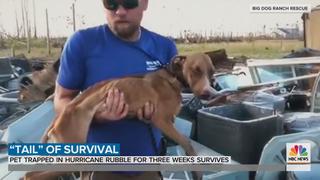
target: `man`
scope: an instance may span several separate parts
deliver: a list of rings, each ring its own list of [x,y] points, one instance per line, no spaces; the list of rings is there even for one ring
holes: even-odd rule
[[[56,85],[54,103],[57,114],[62,111],[67,103],[71,101],[79,92],[100,81],[127,76],[143,74],[156,70],[163,64],[167,63],[170,59],[178,53],[173,42],[140,26],[143,15],[148,6],[148,0],[103,0],[103,3],[108,24],[82,30],[79,31],[69,38],[64,48],[61,58],[61,65]],[[128,156],[134,155],[143,156],[158,155],[161,148],[161,132],[157,129],[141,121],[124,118],[128,111],[128,106],[125,102],[123,93],[116,89],[108,92],[105,102],[99,109],[90,127],[87,142],[92,143],[120,143],[121,155]],[[111,178],[118,178],[159,179],[158,173],[138,173],[128,172],[120,175],[117,173],[105,173]],[[153,105],[146,102],[146,106],[138,111],[138,119],[150,119],[154,111]]]

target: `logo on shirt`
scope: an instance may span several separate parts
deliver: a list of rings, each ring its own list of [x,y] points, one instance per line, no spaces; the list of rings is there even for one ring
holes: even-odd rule
[[[152,71],[156,70],[160,68],[162,64],[159,60],[154,60],[156,61],[146,61],[146,70],[148,71]]]

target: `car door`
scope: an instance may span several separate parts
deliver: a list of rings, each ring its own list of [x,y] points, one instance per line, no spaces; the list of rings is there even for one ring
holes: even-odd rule
[[[311,106],[311,112],[320,112],[320,73],[319,73],[314,83],[313,89],[312,89]]]

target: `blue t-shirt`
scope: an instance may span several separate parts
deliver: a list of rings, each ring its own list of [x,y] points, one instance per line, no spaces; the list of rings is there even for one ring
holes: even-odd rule
[[[79,31],[69,38],[65,45],[61,58],[61,64],[58,79],[58,84],[65,88],[75,90],[84,90],[96,83],[104,80],[134,75],[139,75],[156,70],[163,64],[167,63],[178,53],[175,44],[170,40],[158,34],[151,32],[144,28],[141,28],[141,34],[140,39],[135,42],[130,42],[122,41],[112,33],[107,25],[98,26]],[[154,150],[153,140],[148,125],[139,120],[123,119],[124,120],[101,123],[92,123],[89,130],[87,143],[120,143],[120,153],[127,156],[134,155],[145,156],[158,154]],[[160,146],[161,133],[158,128],[152,128],[158,149]]]

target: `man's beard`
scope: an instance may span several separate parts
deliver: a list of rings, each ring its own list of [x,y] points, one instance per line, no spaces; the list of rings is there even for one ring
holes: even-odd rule
[[[133,38],[133,37],[135,34],[139,29],[140,28],[139,25],[129,24],[128,23],[126,27],[125,27],[120,24],[115,24],[114,29],[115,32],[117,36],[124,39],[128,39]]]

